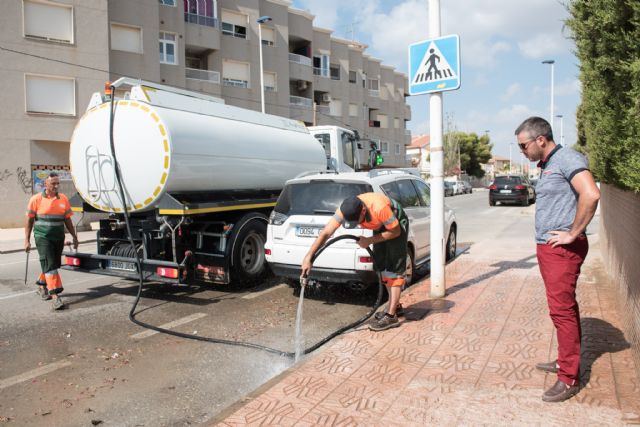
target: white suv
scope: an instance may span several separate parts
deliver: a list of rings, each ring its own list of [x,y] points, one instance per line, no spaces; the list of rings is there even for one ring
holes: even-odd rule
[[[411,282],[414,269],[428,262],[430,255],[430,189],[422,179],[405,171],[392,169],[382,169],[366,172],[313,174],[293,179],[287,182],[269,219],[265,249],[266,259],[275,275],[295,280],[299,278],[303,259],[320,230],[328,223],[343,200],[350,196],[372,191],[382,193],[400,202],[410,221],[408,238],[407,283]],[[345,283],[354,289],[363,289],[378,281],[369,253],[358,246],[355,240],[345,239],[334,244],[322,252],[314,262],[310,278],[322,282]],[[457,227],[454,213],[445,207],[446,258],[455,256]],[[349,234],[356,236],[372,236],[372,231],[359,228],[346,230],[340,226],[333,237]]]

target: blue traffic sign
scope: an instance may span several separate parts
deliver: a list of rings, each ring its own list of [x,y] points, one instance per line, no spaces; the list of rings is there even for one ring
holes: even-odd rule
[[[460,58],[459,39],[458,35],[450,35],[422,41],[410,45],[408,50],[409,54],[409,95],[417,95],[458,89],[460,85]]]

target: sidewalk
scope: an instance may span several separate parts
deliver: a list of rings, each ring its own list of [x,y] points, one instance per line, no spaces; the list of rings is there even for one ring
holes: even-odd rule
[[[583,326],[582,389],[577,396],[563,403],[543,403],[541,394],[554,383],[556,378],[536,370],[535,363],[554,359],[556,352],[555,334],[547,310],[544,290],[531,244],[498,249],[491,241],[474,247],[447,266],[447,296],[442,299],[429,299],[429,279],[424,280],[404,293],[402,300],[408,315],[400,327],[376,333],[363,326],[338,338],[286,371],[220,414],[210,425],[344,426],[503,425],[623,425],[640,423],[640,385],[618,315],[613,285],[605,278],[596,236],[590,236],[591,247],[578,287]]]
[[[24,228],[0,228],[0,255],[24,251]],[[77,232],[79,243],[87,243],[96,241],[96,230],[89,230],[87,231],[83,231]],[[33,239],[33,235],[32,233],[31,242],[33,247],[35,248],[35,243]],[[67,233],[67,238],[70,242],[71,236]]]

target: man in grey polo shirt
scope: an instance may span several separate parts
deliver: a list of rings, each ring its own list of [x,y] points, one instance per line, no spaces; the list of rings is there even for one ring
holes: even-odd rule
[[[543,394],[542,401],[559,402],[571,397],[579,391],[579,374],[581,333],[579,309],[576,297],[576,285],[580,270],[588,251],[588,243],[585,231],[596,210],[600,195],[584,156],[573,150],[554,143],[551,127],[547,121],[539,117],[529,117],[516,129],[515,134],[522,153],[531,161],[538,161],[541,172],[536,188],[536,207],[535,222],[537,259],[545,287],[550,316],[556,329],[558,345],[558,360],[537,364],[535,368],[552,373],[557,373],[557,382]]]

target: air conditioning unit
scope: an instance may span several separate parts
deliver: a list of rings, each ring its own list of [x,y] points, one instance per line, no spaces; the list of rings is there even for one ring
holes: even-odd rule
[[[331,97],[329,93],[323,93],[322,96],[322,101],[325,102],[329,102],[331,101]]]
[[[301,81],[297,81],[297,86],[298,90],[306,90],[308,86],[308,82],[300,80]]]

